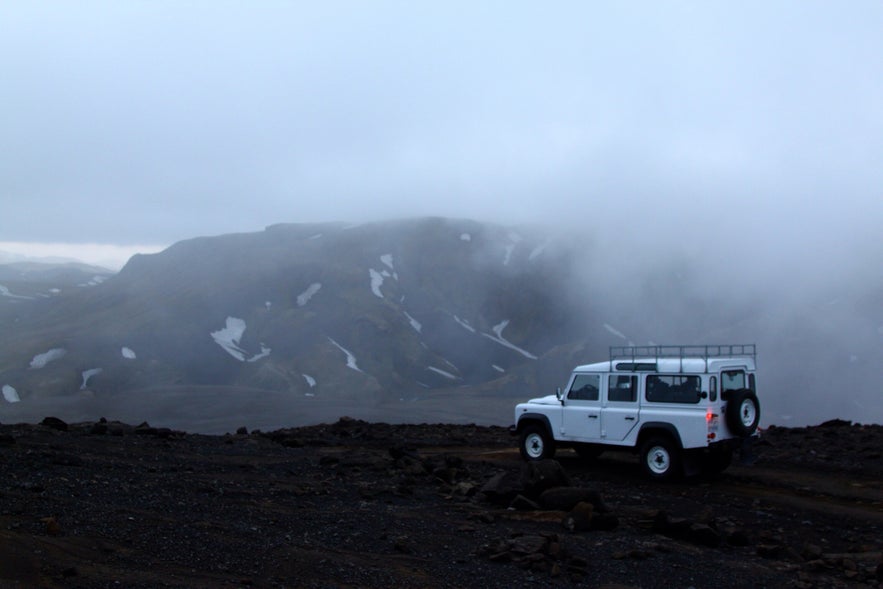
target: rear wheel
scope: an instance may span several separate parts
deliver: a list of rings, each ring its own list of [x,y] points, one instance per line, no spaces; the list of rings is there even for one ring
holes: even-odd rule
[[[527,426],[522,430],[520,438],[520,451],[521,455],[525,460],[532,461],[536,461],[554,457],[555,450],[555,443],[545,428],[540,425],[532,424]]]
[[[640,454],[641,466],[644,473],[652,479],[659,480],[670,480],[676,477],[679,472],[681,460],[680,450],[671,438],[659,436],[650,438],[643,444]]]

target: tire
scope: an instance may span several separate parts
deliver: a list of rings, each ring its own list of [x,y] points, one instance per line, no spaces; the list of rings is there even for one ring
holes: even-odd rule
[[[640,456],[641,467],[646,476],[654,480],[671,480],[677,477],[681,472],[681,451],[675,442],[669,437],[658,436],[649,438],[641,447]]]
[[[732,392],[727,404],[726,417],[727,424],[730,430],[738,436],[743,437],[751,436],[756,430],[760,419],[760,408],[758,400],[754,392],[748,389],[742,389]]]
[[[529,461],[537,461],[552,458],[555,452],[555,442],[548,433],[545,427],[535,424],[527,425],[521,432],[520,439],[520,452],[523,459]]]
[[[580,458],[586,461],[592,461],[597,459],[604,451],[603,447],[590,444],[578,444],[574,446],[574,450]]]

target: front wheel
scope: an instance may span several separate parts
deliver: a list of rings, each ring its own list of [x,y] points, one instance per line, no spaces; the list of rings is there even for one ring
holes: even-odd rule
[[[641,448],[640,457],[642,469],[646,475],[655,480],[670,480],[676,477],[679,471],[681,458],[679,447],[668,437],[652,437],[645,442]]]
[[[555,443],[544,427],[537,425],[528,425],[522,430],[520,438],[520,452],[523,459],[530,461],[536,461],[554,457],[555,451]]]

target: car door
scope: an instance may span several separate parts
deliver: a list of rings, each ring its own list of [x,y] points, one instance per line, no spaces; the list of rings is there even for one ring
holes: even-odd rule
[[[600,439],[601,433],[601,375],[596,373],[575,374],[564,398],[563,415],[561,437],[566,440],[579,441],[596,441]]]
[[[600,436],[609,441],[623,441],[636,426],[639,420],[638,385],[637,374],[608,374],[606,380],[605,397],[602,409]]]

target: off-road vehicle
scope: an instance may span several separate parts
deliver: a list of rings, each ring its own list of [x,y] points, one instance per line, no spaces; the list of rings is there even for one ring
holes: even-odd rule
[[[666,479],[682,474],[695,474],[701,468],[719,473],[730,464],[734,449],[744,445],[746,438],[756,435],[760,414],[755,378],[756,348],[754,344],[688,346],[611,346],[609,360],[575,367],[564,391],[559,388],[556,394],[516,405],[513,432],[519,436],[520,452],[525,460],[532,461],[553,457],[556,447],[572,447],[581,456],[592,459],[608,449],[627,449],[638,453],[643,471],[653,479]]]

